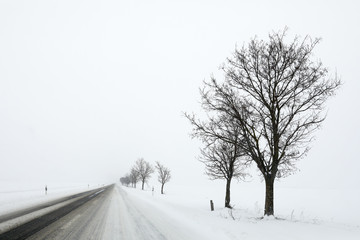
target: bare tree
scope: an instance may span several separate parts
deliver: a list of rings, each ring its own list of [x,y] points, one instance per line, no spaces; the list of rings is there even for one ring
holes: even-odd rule
[[[139,176],[140,178],[138,171],[134,168],[136,167],[132,167],[130,173],[129,178],[130,176],[130,181],[132,185],[132,187],[136,188],[136,185],[139,180]]]
[[[225,202],[225,207],[231,208],[230,199],[231,182],[233,178],[242,179],[246,177],[245,171],[246,165],[245,159],[240,158],[244,155],[241,149],[242,141],[240,132],[240,128],[233,119],[229,119],[225,114],[219,117],[209,117],[208,122],[202,122],[187,114],[185,115],[190,121],[193,127],[192,137],[197,137],[204,143],[199,160],[205,164],[205,172],[212,180],[219,179],[226,179]]]
[[[130,177],[128,174],[124,177],[121,177],[120,180],[121,184],[127,186],[129,186],[130,182]]]
[[[314,47],[319,43],[319,39],[312,40],[309,36],[300,41],[297,36],[289,45],[285,43],[286,28],[283,32],[269,34],[269,42],[256,39],[251,40],[248,46],[235,51],[233,57],[228,59],[224,65],[225,79],[224,83],[218,83],[214,77],[210,82],[205,82],[205,87],[201,93],[203,104],[209,110],[223,114],[235,119],[241,130],[244,141],[242,148],[248,157],[255,162],[265,181],[266,187],[264,215],[274,215],[274,182],[275,178],[285,177],[295,170],[295,162],[304,156],[309,151],[309,144],[313,138],[313,132],[320,127],[325,118],[323,108],[328,97],[334,95],[341,83],[337,76],[329,78],[327,68],[323,67],[321,61],[312,61],[311,57]]]
[[[155,168],[157,169],[158,173],[158,180],[161,184],[161,194],[164,194],[164,191],[163,191],[165,183],[169,182],[171,178],[171,173],[170,169],[167,168],[163,165],[158,162],[156,162]]]
[[[145,182],[149,179],[151,175],[154,171],[151,165],[142,158],[141,158],[136,161],[134,168],[139,175],[140,179],[142,182],[142,190],[144,190],[144,186]]]

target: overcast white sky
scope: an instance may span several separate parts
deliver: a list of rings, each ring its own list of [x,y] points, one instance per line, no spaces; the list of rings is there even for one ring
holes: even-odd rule
[[[299,163],[300,172],[283,181],[290,184],[327,185],[340,181],[339,186],[359,184],[360,108],[358,96],[360,89],[359,61],[360,57],[360,4],[356,1],[252,1],[209,0],[197,1],[103,0],[99,1],[85,0],[0,0],[0,181],[22,181],[113,182],[126,173],[137,158],[143,157],[150,162],[160,161],[172,169],[174,182],[204,181],[203,167],[195,158],[199,154],[197,141],[189,138],[191,127],[181,112],[196,112],[200,109],[198,88],[212,73],[217,74],[218,68],[237,46],[241,46],[254,36],[265,38],[270,31],[289,27],[289,40],[295,35],[321,37],[324,41],[315,49],[315,57],[320,58],[333,74],[336,70],[345,84],[328,105],[328,117],[320,131],[316,132],[317,138],[309,155]]]

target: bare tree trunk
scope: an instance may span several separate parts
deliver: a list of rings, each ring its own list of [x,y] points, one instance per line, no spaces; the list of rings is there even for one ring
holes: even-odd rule
[[[163,194],[164,183],[163,185],[162,183],[161,190],[161,194]]]
[[[265,177],[266,190],[265,203],[264,215],[268,216],[273,215],[274,215],[274,178],[270,177]]]
[[[227,179],[226,182],[226,188],[225,203],[225,207],[228,208],[232,208],[230,204],[230,191],[231,179]]]
[[[144,185],[145,181],[143,179],[142,181],[142,190],[144,190]]]

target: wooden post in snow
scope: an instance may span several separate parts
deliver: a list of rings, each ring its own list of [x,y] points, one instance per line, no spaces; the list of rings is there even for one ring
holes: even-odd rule
[[[212,200],[210,200],[210,205],[211,211],[214,211],[214,204]]]

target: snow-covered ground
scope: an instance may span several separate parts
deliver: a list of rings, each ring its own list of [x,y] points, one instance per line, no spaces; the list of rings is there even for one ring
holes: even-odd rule
[[[360,223],[359,210],[356,208],[359,200],[358,189],[317,189],[287,188],[280,185],[275,189],[275,208],[276,218],[262,218],[263,206],[263,188],[261,184],[234,183],[232,189],[232,203],[235,208],[231,211],[223,207],[224,187],[221,182],[213,182],[205,186],[174,185],[170,183],[165,186],[165,195],[159,194],[159,187],[155,185],[155,191],[151,192],[152,186],[147,186],[146,191],[117,185],[113,193],[106,220],[105,229],[110,229],[104,233],[110,239],[118,239],[113,235],[120,231],[113,231],[120,226],[112,226],[121,224],[121,232],[129,237],[136,236],[136,231],[146,231],[149,227],[149,234],[157,233],[165,239],[247,239],[256,240],[265,239],[269,240],[294,239],[360,239]],[[0,191],[0,215],[27,206],[74,193],[87,190],[87,186],[58,187],[54,185],[46,196],[43,189],[4,191]],[[209,200],[215,201],[215,211],[210,212]],[[138,226],[145,226],[138,230]]]
[[[29,207],[43,203],[63,197],[93,189],[101,186],[99,185],[91,185],[76,183],[70,184],[58,183],[42,184],[34,182],[10,182],[0,181],[0,216],[17,210]],[[47,194],[45,194],[45,185],[48,189]]]
[[[360,222],[359,211],[356,207],[359,200],[358,196],[351,190],[283,188],[276,189],[277,196],[275,204],[276,218],[262,218],[263,208],[263,189],[258,186],[242,184],[233,184],[232,203],[235,207],[232,211],[225,209],[221,184],[215,183],[206,187],[186,186],[168,186],[165,195],[160,195],[156,188],[154,194],[149,188],[146,192],[137,189],[122,187],[127,193],[134,203],[142,203],[144,212],[150,215],[162,215],[166,212],[180,227],[185,226],[192,231],[203,235],[205,239],[277,239],[360,239]],[[210,211],[210,199],[215,202],[215,211]]]

